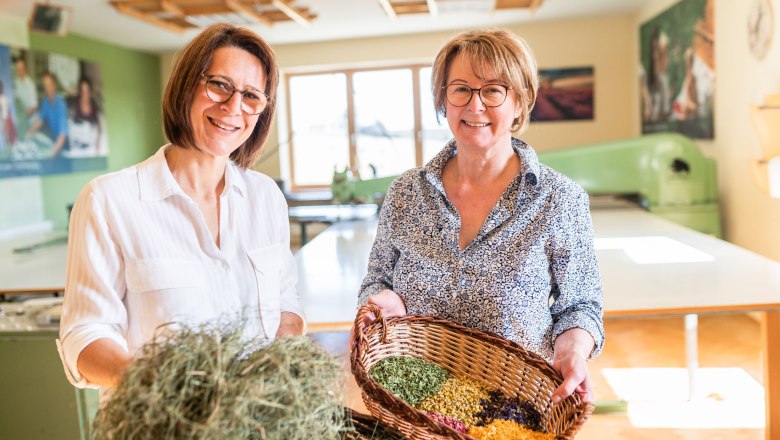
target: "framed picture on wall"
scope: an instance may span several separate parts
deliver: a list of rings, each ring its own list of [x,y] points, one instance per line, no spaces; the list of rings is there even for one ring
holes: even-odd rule
[[[536,102],[531,114],[531,122],[578,120],[594,120],[594,68],[590,67],[584,67],[547,69],[539,69],[539,80],[540,84]]]
[[[29,21],[29,28],[33,31],[54,34],[60,36],[65,36],[69,32],[72,16],[72,9],[66,6],[47,3],[35,3],[32,10]]]
[[[640,26],[640,110],[643,133],[670,131],[678,132],[693,138],[714,139],[715,46],[714,27],[714,0],[682,0],[675,5]]]
[[[106,118],[103,102],[104,83],[99,64],[67,55],[16,48],[0,45],[0,178],[36,175],[46,175],[106,169],[109,152]]]

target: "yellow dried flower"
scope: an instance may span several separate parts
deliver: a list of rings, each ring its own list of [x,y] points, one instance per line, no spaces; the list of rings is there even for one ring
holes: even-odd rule
[[[478,440],[555,440],[554,434],[537,432],[529,429],[515,422],[506,420],[496,419],[489,424],[483,427],[471,426],[468,431],[468,434]]]

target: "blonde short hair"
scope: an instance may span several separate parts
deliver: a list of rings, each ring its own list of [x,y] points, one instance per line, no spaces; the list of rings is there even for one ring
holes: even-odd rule
[[[536,101],[538,85],[537,63],[528,44],[520,37],[505,29],[478,29],[460,33],[445,44],[437,55],[432,68],[432,90],[436,111],[446,117],[446,88],[450,67],[457,55],[462,54],[474,69],[474,73],[481,79],[497,78],[506,83],[520,108],[520,115],[514,120],[510,130],[514,132],[525,130],[528,125],[531,111]]]

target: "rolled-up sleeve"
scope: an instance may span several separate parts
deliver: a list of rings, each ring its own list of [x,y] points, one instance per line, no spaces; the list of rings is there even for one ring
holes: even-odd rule
[[[360,289],[358,297],[358,306],[365,304],[369,297],[376,294],[382,290],[393,288],[393,272],[399,254],[393,245],[393,216],[396,210],[396,200],[395,193],[400,180],[396,180],[389,188],[380,213],[376,237],[369,258],[367,272]]]
[[[127,312],[123,302],[125,287],[123,259],[110,230],[106,215],[104,199],[89,184],[80,194],[71,213],[68,249],[66,283],[62,318],[57,346],[68,380],[77,387],[96,387],[83,378],[77,368],[77,360],[82,350],[91,343],[99,339],[106,338],[114,341],[127,351],[127,342],[124,336],[127,326]]]
[[[604,336],[602,301],[603,291],[594,244],[592,222],[589,209],[588,195],[580,188],[575,188],[580,194],[574,199],[576,206],[570,207],[562,207],[558,219],[559,223],[554,231],[551,266],[557,298],[550,308],[554,323],[552,339],[572,328],[581,328],[589,333],[595,341],[595,346],[589,358],[596,358],[603,348]]]

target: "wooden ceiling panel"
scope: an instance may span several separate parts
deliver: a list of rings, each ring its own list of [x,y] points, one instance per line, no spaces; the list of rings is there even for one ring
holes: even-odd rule
[[[111,0],[111,4],[118,11],[124,14],[170,31],[180,33],[190,28],[200,27],[194,23],[206,23],[211,22],[210,17],[214,22],[227,20],[238,25],[244,24],[248,21],[262,24],[269,27],[279,22],[295,21],[303,25],[308,25],[318,16],[307,7],[296,6],[296,0]]]
[[[448,6],[456,4],[463,7],[462,10],[469,10],[473,8],[476,10],[483,10],[488,6],[484,3],[492,3],[494,10],[519,9],[529,9],[533,11],[540,6],[543,0],[494,0],[494,4],[490,0],[479,1],[471,0],[378,0],[384,11],[389,18],[394,19],[399,15],[412,14],[428,14],[435,17],[439,12],[439,5],[446,5]]]
[[[495,4],[494,9],[498,10],[505,9],[509,9],[526,8],[534,10],[542,4],[542,0],[495,0]]]

